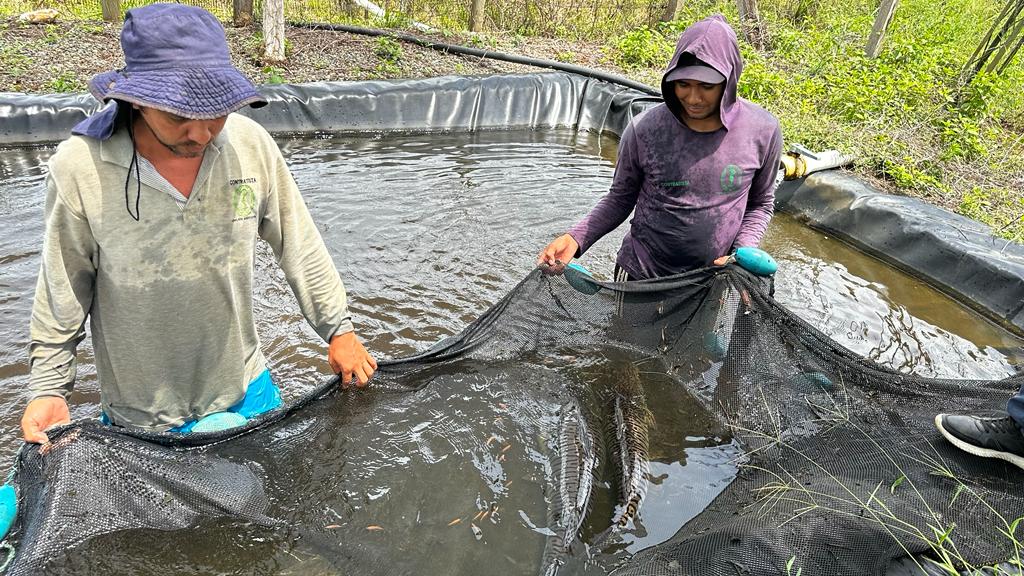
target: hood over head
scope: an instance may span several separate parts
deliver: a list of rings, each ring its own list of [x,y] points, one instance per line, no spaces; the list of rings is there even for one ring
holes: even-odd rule
[[[719,114],[723,125],[728,129],[735,112],[737,101],[737,84],[743,67],[736,35],[723,16],[714,15],[695,23],[684,30],[677,43],[674,54],[663,76],[661,88],[665,103],[678,119],[683,106],[674,95],[673,81],[679,74],[673,74],[677,69],[702,64],[712,68],[725,78],[725,86],[719,108]]]

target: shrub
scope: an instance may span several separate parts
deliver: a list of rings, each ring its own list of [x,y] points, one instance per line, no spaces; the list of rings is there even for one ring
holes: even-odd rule
[[[85,84],[79,80],[73,72],[65,71],[60,74],[51,81],[48,86],[51,91],[58,93],[76,92],[86,90]]]
[[[399,42],[391,38],[384,36],[377,37],[375,52],[376,56],[386,63],[396,64],[402,59],[403,53],[402,48]]]
[[[659,32],[647,27],[642,27],[617,37],[612,43],[615,51],[614,56],[617,63],[624,68],[657,67],[666,65],[672,54],[674,46]]]

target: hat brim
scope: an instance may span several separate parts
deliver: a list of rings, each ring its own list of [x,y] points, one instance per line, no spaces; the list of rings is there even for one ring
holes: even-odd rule
[[[259,107],[267,104],[267,100],[259,94],[254,85],[234,67],[205,68],[195,68],[136,71],[128,75],[116,72],[108,72],[94,77],[90,84],[90,90],[96,98],[104,102],[115,99],[160,110],[186,118],[195,119],[211,119],[223,117],[246,106]]]
[[[709,84],[719,84],[726,81],[724,76],[713,68],[702,65],[693,65],[675,68],[665,76],[665,82],[671,82],[683,80],[694,80]]]

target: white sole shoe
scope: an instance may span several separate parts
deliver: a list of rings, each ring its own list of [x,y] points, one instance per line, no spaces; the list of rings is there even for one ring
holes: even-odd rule
[[[934,420],[936,427],[943,437],[959,449],[971,454],[982,457],[1000,459],[1015,465],[1024,470],[1024,457],[1018,456],[1008,452],[990,449],[971,444],[958,438],[946,430],[942,424],[942,419],[943,413],[935,416]]]

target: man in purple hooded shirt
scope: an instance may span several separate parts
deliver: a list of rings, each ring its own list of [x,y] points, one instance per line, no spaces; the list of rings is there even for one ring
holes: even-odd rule
[[[668,276],[715,264],[722,265],[737,246],[758,246],[773,213],[775,180],[782,149],[782,134],[777,119],[762,108],[737,96],[737,83],[743,68],[736,35],[722,16],[715,15],[691,25],[682,33],[661,84],[665,102],[633,118],[620,139],[618,161],[610,190],[583,220],[549,244],[541,253],[537,263],[558,274],[571,259],[580,256],[601,237],[618,227],[633,210],[634,216],[618,252],[615,279],[622,281]]]

